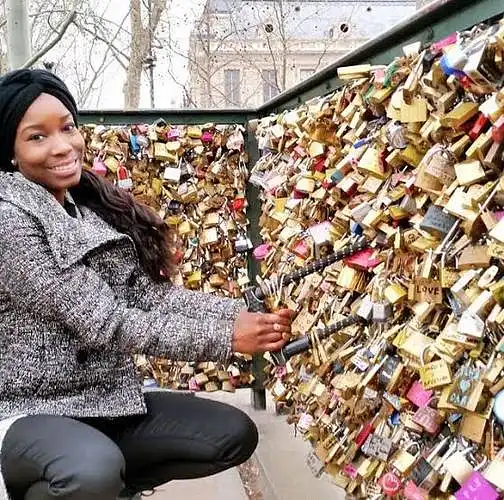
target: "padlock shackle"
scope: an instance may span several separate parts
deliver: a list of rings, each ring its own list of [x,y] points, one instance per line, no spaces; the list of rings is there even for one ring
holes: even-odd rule
[[[285,365],[290,358],[295,355],[309,350],[312,346],[312,339],[311,335],[305,335],[287,344],[279,351],[269,353],[275,365]],[[316,333],[320,341],[327,338],[332,334],[349,326],[359,323],[364,323],[364,320],[360,317],[356,315],[353,315],[333,323],[327,327],[318,329]]]

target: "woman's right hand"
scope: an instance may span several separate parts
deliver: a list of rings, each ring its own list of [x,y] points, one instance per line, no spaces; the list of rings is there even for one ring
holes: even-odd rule
[[[232,351],[246,354],[262,353],[268,351],[276,351],[282,348],[290,337],[292,319],[295,311],[287,309],[283,309],[275,313],[254,313],[243,310],[239,314],[235,321],[232,343]]]

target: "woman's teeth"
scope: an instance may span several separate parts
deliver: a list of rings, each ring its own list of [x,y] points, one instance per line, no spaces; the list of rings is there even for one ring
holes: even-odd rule
[[[63,171],[68,170],[74,167],[76,163],[77,160],[73,160],[72,162],[62,165],[49,168],[54,171]]]

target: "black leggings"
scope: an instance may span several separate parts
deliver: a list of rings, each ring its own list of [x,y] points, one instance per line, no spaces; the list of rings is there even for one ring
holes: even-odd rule
[[[248,416],[236,408],[220,403],[195,397],[165,392],[154,392],[145,394],[148,410],[147,415],[111,419],[99,418],[77,419],[44,415],[30,416],[17,420],[7,432],[1,452],[1,465],[8,489],[14,500],[48,500],[58,498],[73,500],[114,500],[121,492],[131,494],[152,489],[173,479],[190,479],[208,476],[238,465],[248,459],[256,448],[258,437],[256,426]]]

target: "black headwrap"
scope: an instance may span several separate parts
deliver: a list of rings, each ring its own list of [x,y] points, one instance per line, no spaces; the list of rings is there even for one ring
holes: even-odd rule
[[[9,72],[0,78],[0,170],[15,170],[11,163],[13,154],[16,132],[19,124],[30,105],[43,93],[49,94],[60,100],[72,115],[77,125],[77,107],[73,97],[62,80],[49,71],[38,69],[22,69]]]

